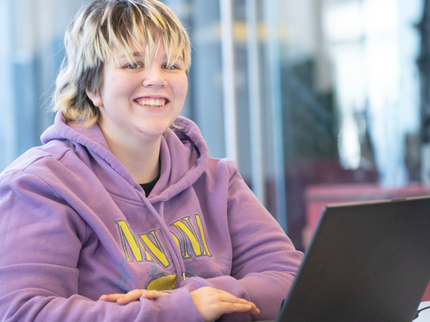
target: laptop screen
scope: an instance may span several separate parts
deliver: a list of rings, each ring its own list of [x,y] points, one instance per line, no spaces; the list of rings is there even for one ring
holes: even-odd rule
[[[430,198],[414,198],[406,200],[385,201],[327,206],[323,212],[317,229],[310,244],[299,272],[283,308],[275,321],[282,322],[307,321],[353,322],[374,321],[412,321],[430,279]]]

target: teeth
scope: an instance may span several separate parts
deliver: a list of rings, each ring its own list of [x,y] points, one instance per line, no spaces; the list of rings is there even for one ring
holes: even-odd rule
[[[154,107],[160,107],[165,105],[166,104],[166,100],[164,99],[150,99],[146,100],[143,100],[138,103],[145,106]]]

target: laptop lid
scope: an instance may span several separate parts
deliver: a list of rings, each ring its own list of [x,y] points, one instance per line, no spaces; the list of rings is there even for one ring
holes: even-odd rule
[[[330,205],[325,208],[295,281],[276,322],[315,321],[346,322],[367,322],[376,321],[399,322],[412,321],[429,282],[430,278],[430,197],[401,200],[372,202],[356,204]]]

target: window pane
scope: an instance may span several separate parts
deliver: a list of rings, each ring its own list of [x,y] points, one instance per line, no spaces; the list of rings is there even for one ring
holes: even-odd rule
[[[430,37],[423,26],[429,23],[422,0],[233,0],[232,4],[233,70],[236,118],[237,162],[242,176],[268,209],[283,226],[299,249],[305,249],[323,207],[326,203],[391,198],[429,194],[430,168],[429,122],[428,59],[427,54],[430,50]],[[2,98],[0,125],[0,169],[4,169],[17,156],[32,146],[39,144],[39,136],[52,121],[54,115],[45,112],[59,66],[63,58],[62,37],[68,22],[83,1],[27,0],[0,2],[0,94]],[[176,13],[189,31],[193,47],[192,67],[189,76],[189,92],[182,114],[198,123],[213,157],[225,157],[230,137],[226,135],[226,116],[223,96],[227,85],[223,75],[223,46],[222,31],[226,21],[222,19],[220,0],[164,0]],[[414,27],[424,18],[420,28]]]

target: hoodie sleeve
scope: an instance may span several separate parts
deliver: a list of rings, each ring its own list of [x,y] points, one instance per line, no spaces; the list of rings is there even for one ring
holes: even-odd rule
[[[221,321],[244,321],[274,319],[279,311],[282,300],[286,297],[291,287],[304,255],[295,249],[292,243],[277,222],[258,200],[239,174],[234,161],[227,161],[231,175],[228,189],[227,212],[229,228],[233,251],[233,256],[231,276],[223,276],[206,279],[195,277],[185,281],[181,285],[190,291],[203,286],[210,286],[224,290],[238,297],[254,302],[261,312],[258,316],[254,316],[247,313],[233,314],[224,316]]]
[[[0,295],[0,320],[5,321],[153,321],[203,321],[188,291],[184,289],[155,300],[142,299],[123,306],[81,296],[78,288],[79,274],[78,265],[81,250],[86,237],[86,225],[77,212],[66,203],[56,194],[54,189],[38,176],[21,172],[3,174],[0,178]]]

